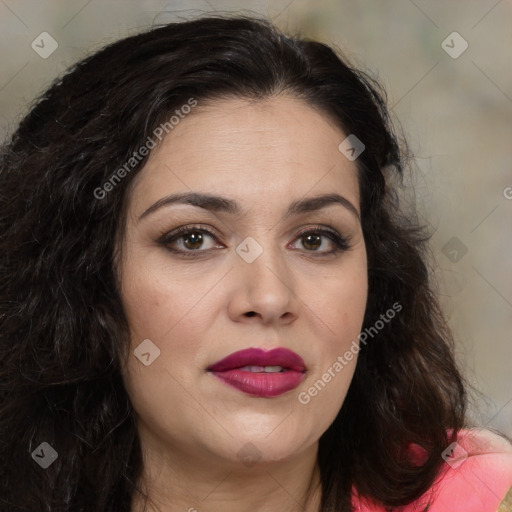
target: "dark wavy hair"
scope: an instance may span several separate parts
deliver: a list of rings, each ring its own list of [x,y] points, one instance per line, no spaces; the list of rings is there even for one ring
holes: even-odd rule
[[[404,209],[397,192],[410,165],[402,142],[387,113],[385,92],[368,73],[356,69],[325,44],[282,34],[268,21],[248,16],[210,16],[157,27],[111,44],[77,63],[42,95],[1,150],[0,161],[0,511],[4,512],[128,512],[142,473],[142,455],[133,410],[119,371],[129,352],[128,327],[120,299],[116,252],[123,235],[128,187],[147,159],[146,155],[106,193],[97,193],[172,114],[192,97],[199,103],[229,97],[261,100],[282,93],[300,99],[332,119],[345,134],[355,134],[367,147],[356,161],[360,191],[362,224],[368,259],[369,292],[363,328],[371,327],[395,301],[403,310],[362,348],[349,391],[336,419],[320,439],[318,456],[322,485],[321,512],[350,511],[351,489],[389,508],[407,504],[429,490],[444,464],[441,454],[465,425],[466,391],[453,357],[453,341],[429,276],[428,229]],[[58,458],[44,471],[32,459],[31,453],[44,441],[58,452]],[[408,448],[412,442],[424,448],[428,457],[420,464],[410,458]]]

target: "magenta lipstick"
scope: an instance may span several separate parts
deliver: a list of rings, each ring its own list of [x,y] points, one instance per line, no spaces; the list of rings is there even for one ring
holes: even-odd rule
[[[296,388],[304,378],[306,369],[303,359],[293,351],[283,348],[278,348],[267,351],[255,348],[250,348],[233,353],[221,360],[209,366],[207,370],[224,383],[250,395],[261,397],[274,397]]]

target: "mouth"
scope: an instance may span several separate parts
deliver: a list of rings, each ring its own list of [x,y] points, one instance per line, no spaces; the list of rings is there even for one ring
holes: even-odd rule
[[[208,367],[207,371],[224,383],[247,394],[259,397],[274,397],[296,388],[305,377],[306,367],[302,358],[293,351],[283,348],[278,348],[267,351],[255,348],[251,348],[233,353]]]

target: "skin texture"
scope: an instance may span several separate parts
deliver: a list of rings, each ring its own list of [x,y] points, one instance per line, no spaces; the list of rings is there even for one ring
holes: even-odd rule
[[[361,225],[356,215],[338,204],[281,220],[282,213],[293,200],[336,192],[348,199],[360,214],[357,168],[337,148],[346,135],[323,114],[297,99],[283,95],[264,100],[224,99],[198,105],[158,146],[132,184],[120,263],[121,295],[131,332],[132,351],[125,365],[123,378],[137,414],[145,467],[143,484],[159,511],[233,511],[318,510],[320,495],[316,458],[319,438],[331,424],[342,405],[355,368],[356,356],[305,405],[298,400],[299,393],[307,390],[350,348],[361,329],[367,298],[367,258]],[[273,398],[253,397],[226,385],[205,370],[209,365],[236,351],[251,347],[292,349],[304,359],[307,367],[306,378],[298,388]],[[139,219],[142,213],[160,199],[170,194],[192,191],[219,195],[236,200],[246,210],[240,217],[182,204],[161,207]],[[213,230],[215,238],[203,233],[203,246],[187,234],[168,245],[178,250],[200,252],[199,258],[180,257],[158,242],[163,234],[185,225]],[[336,244],[323,234],[316,246],[299,235],[301,229],[328,226],[349,239],[350,249],[327,255]],[[149,367],[142,364],[132,352],[144,340],[149,338],[160,350],[160,355]],[[246,262],[235,250],[250,235],[264,251],[251,263]],[[249,452],[256,460],[250,465],[240,459]],[[136,499],[132,511],[143,510]]]

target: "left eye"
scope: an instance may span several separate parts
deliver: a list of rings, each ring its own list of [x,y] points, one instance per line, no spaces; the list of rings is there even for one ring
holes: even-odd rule
[[[297,240],[302,242],[303,247],[309,252],[324,252],[328,253],[336,251],[336,249],[340,247],[342,240],[340,236],[332,232],[323,230],[312,230],[301,233],[297,239]],[[325,246],[324,241],[326,239],[331,243],[331,249],[320,251],[316,250]]]

